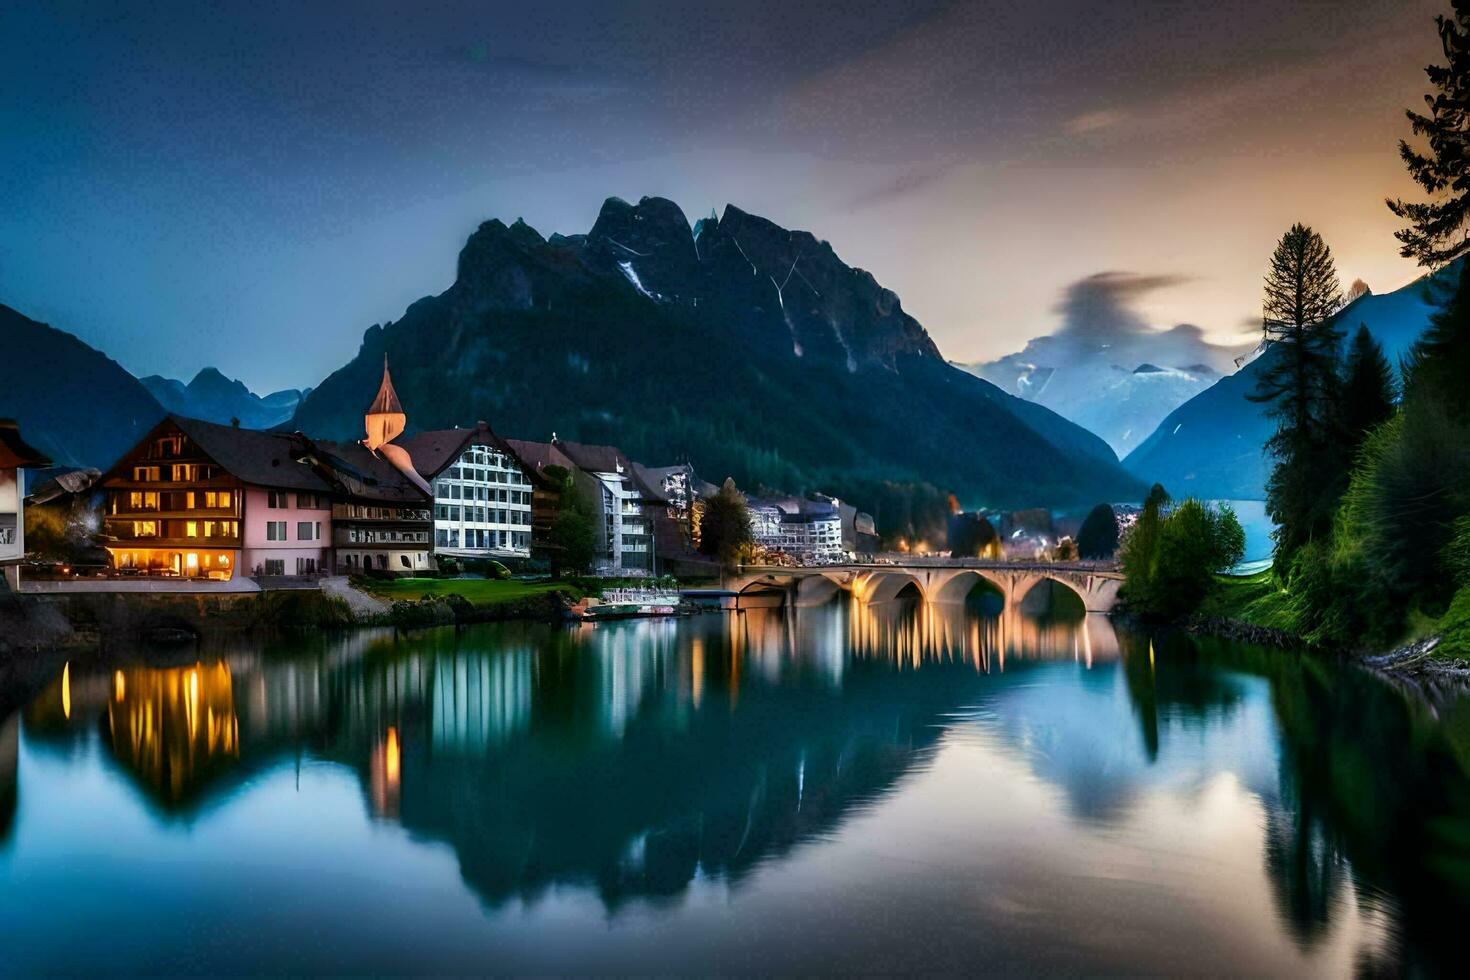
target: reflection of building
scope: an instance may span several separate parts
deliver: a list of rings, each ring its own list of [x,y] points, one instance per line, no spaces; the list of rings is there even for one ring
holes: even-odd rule
[[[0,418],[0,562],[12,587],[18,587],[19,574],[18,563],[24,556],[24,469],[49,466],[52,462],[42,454],[24,442],[14,421]]]
[[[239,755],[239,728],[235,710],[231,671],[224,662],[166,669],[136,668],[114,672],[107,709],[107,724],[114,755],[147,786],[170,803],[178,803],[204,787],[221,772],[233,766]]]
[[[434,553],[483,558],[528,558],[531,546],[533,491],[531,475],[522,465],[512,448],[482,421],[472,428],[420,432],[401,441],[420,475],[431,483],[434,496]]]

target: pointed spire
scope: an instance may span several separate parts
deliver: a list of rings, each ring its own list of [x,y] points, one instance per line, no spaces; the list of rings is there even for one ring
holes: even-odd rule
[[[403,409],[393,386],[389,370],[387,354],[385,352],[383,374],[380,387],[375,398],[367,410],[368,414],[389,413],[402,413]]]
[[[385,353],[383,378],[378,392],[365,414],[365,429],[367,437],[363,442],[370,450],[375,451],[401,434],[406,427],[406,416],[392,384]]]

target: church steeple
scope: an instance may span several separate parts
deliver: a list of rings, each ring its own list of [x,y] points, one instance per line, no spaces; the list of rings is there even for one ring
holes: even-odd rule
[[[369,450],[376,451],[402,433],[406,426],[406,416],[392,383],[386,353],[382,381],[376,396],[365,413],[365,424],[366,438],[363,442]]]

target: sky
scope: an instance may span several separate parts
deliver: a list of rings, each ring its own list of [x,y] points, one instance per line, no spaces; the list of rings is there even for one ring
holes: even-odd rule
[[[1313,225],[1333,249],[1344,285],[1359,277],[1380,293],[1415,278],[1413,263],[1399,257],[1384,197],[1413,193],[1395,148],[1428,87],[1421,68],[1440,59],[1432,17],[1449,6],[1437,0],[947,3],[936,0],[584,2],[123,3],[11,0],[0,7],[0,302],[77,335],[135,372],[185,378],[210,365],[260,391],[312,385],[352,357],[367,326],[399,318],[408,303],[449,286],[461,244],[482,220],[523,218],[544,234],[588,231],[605,197],[671,197],[692,221],[732,203],[788,227],[809,230],[893,289],[953,361],[992,360],[1058,328],[1069,286],[1103,272],[1157,283],[1128,300],[1151,327],[1191,322],[1222,343],[1259,333],[1261,277],[1274,242],[1294,220]]]

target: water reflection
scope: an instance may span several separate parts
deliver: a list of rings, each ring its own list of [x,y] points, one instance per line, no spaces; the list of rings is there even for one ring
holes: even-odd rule
[[[416,633],[366,632],[293,644],[220,644],[188,664],[101,669],[68,664],[23,713],[0,724],[0,841],[25,838],[23,760],[64,767],[96,745],[166,821],[228,804],[251,775],[312,760],[355,772],[364,812],[452,849],[460,876],[488,911],[515,899],[533,902],[564,886],[588,890],[613,913],[634,899],[666,904],[713,880],[738,890],[758,872],[824,843],[931,777],[941,752],[971,750],[993,767],[1017,766],[1055,797],[1012,804],[1042,823],[1055,811],[1067,822],[1049,857],[1083,866],[1122,840],[1149,852],[1171,806],[1229,824],[1231,840],[1252,847],[1275,903],[1274,921],[1304,954],[1349,934],[1361,968],[1435,967],[1450,951],[1445,927],[1470,901],[1470,712],[1458,701],[1431,710],[1354,671],[1312,660],[1178,638],[1163,640],[1116,632],[1106,618],[1047,608],[990,615],[973,604],[927,605],[897,602],[557,629],[513,625]],[[1148,880],[1205,904],[1229,901],[1180,860],[1173,876]],[[1054,908],[1055,943],[1074,942],[1079,925]],[[978,814],[976,853],[1023,845],[1015,838],[990,842]],[[1163,917],[1142,903],[1136,928],[1163,928]],[[1059,880],[1047,900],[1060,909],[1070,885]],[[954,808],[952,786],[935,806]]]

